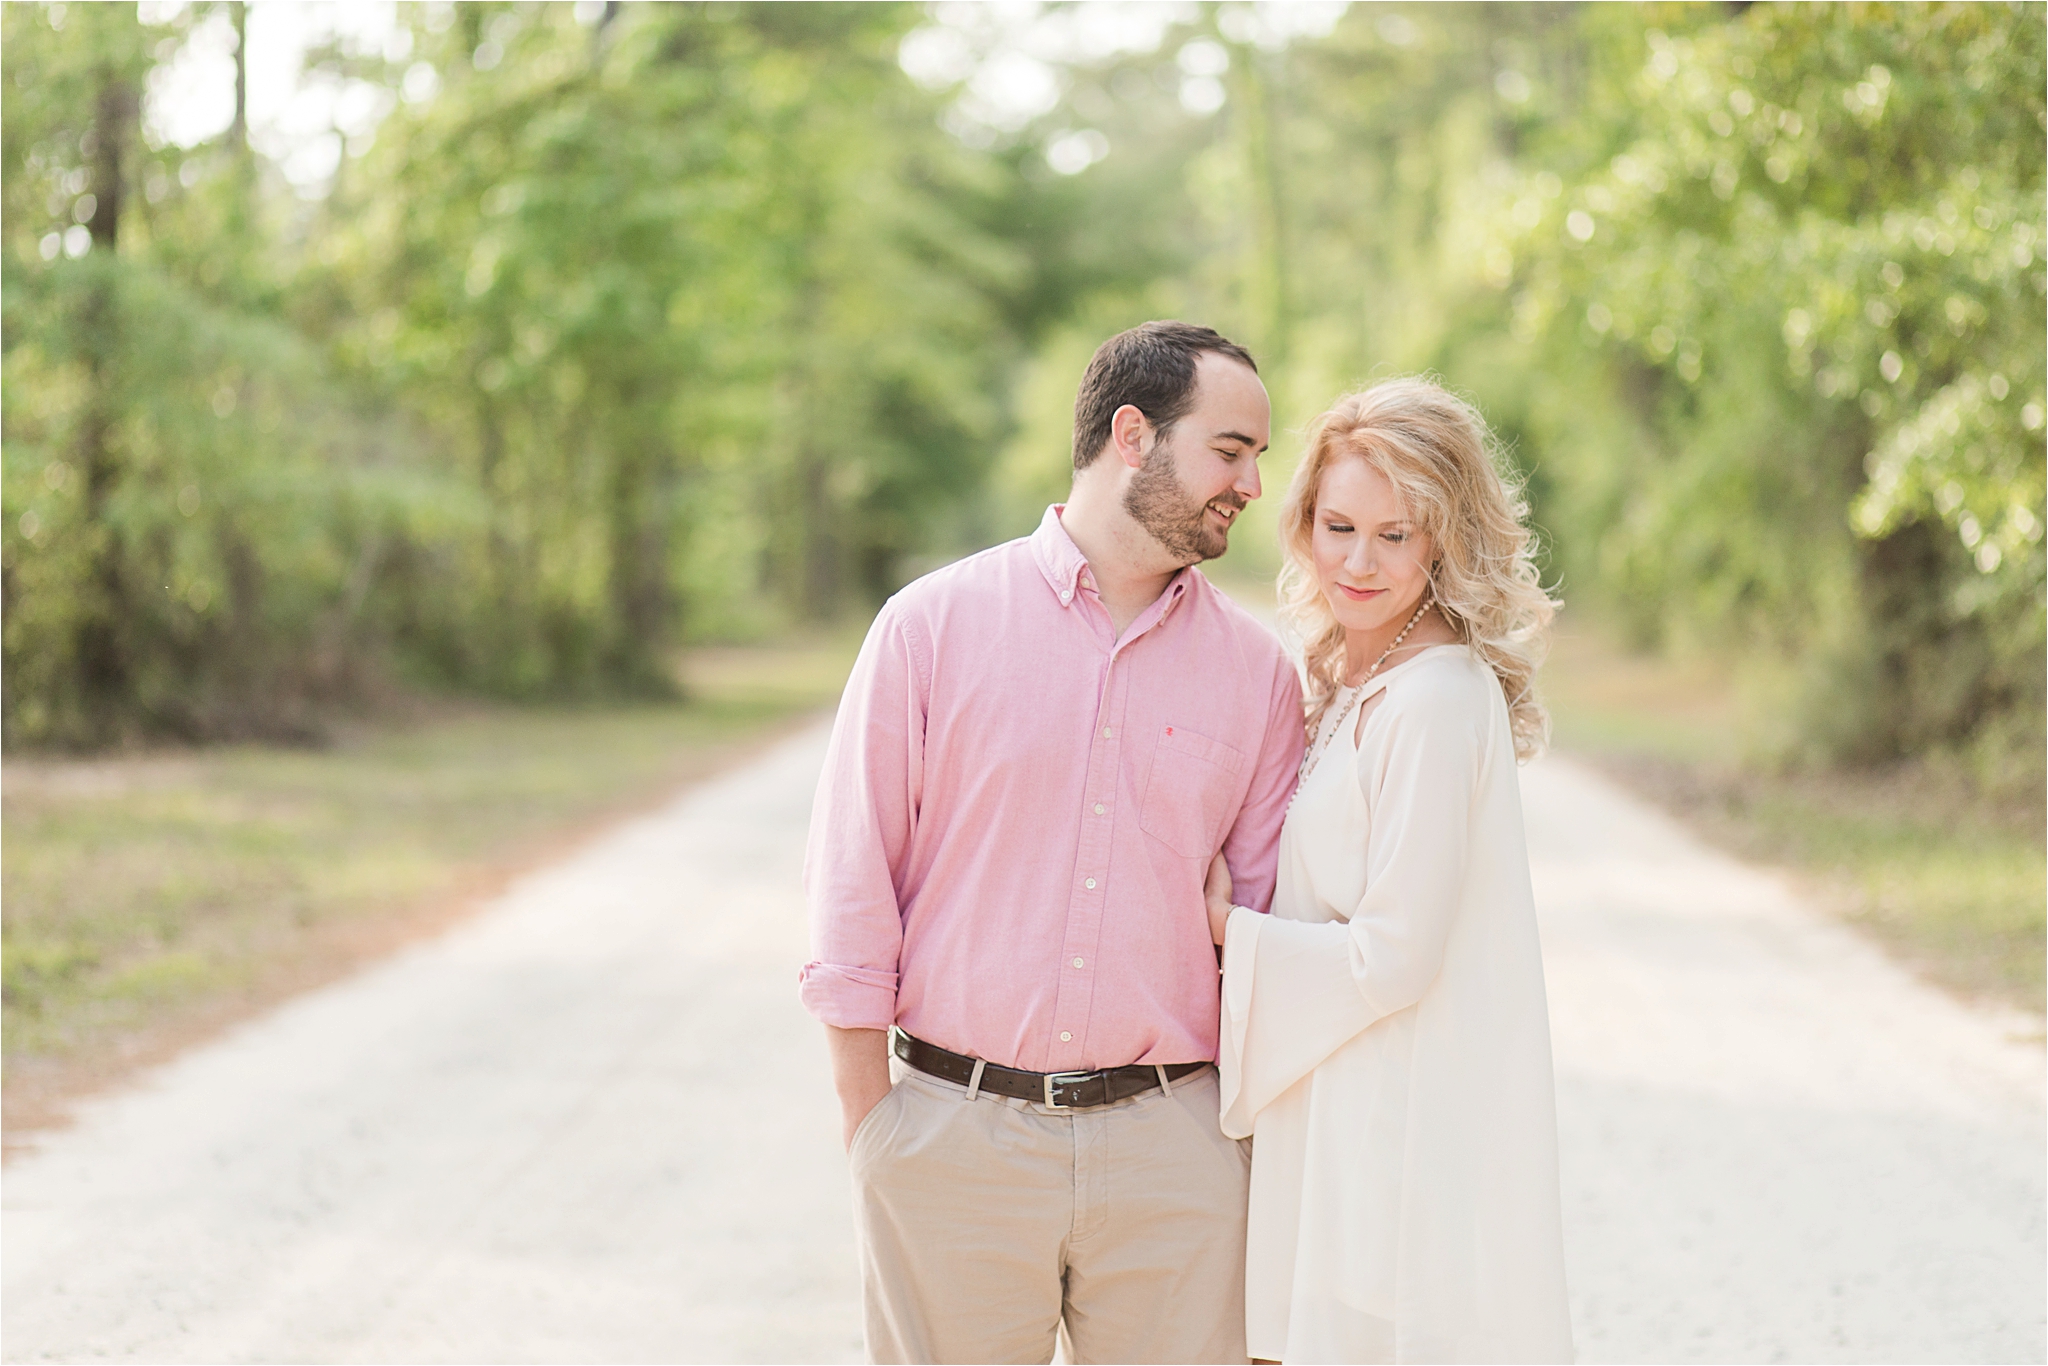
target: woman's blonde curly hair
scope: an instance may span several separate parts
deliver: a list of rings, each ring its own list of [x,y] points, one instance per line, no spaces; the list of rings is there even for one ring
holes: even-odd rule
[[[1482,417],[1471,405],[1425,377],[1389,379],[1335,401],[1309,428],[1307,447],[1281,507],[1280,537],[1286,560],[1279,579],[1281,616],[1302,647],[1306,676],[1305,723],[1311,739],[1342,680],[1345,635],[1319,588],[1311,547],[1317,492],[1327,469],[1341,457],[1361,458],[1387,478],[1413,518],[1431,538],[1437,559],[1430,576],[1439,610],[1467,647],[1497,675],[1507,703],[1516,755],[1523,762],[1541,753],[1547,743],[1549,719],[1534,689],[1534,676],[1546,650],[1546,630],[1560,604],[1542,588],[1533,558],[1535,539],[1527,524],[1528,504],[1498,453]]]

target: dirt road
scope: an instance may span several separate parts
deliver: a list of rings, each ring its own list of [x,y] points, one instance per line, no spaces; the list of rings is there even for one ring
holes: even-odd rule
[[[307,996],[101,1101],[5,1172],[0,1354],[8,1360],[419,1361],[857,1360],[860,1348],[846,1188],[817,1029],[795,1005],[795,968],[804,956],[800,852],[824,732],[816,729],[525,881],[486,914],[361,976]],[[1556,1027],[1571,1272],[1584,1360],[2040,1360],[2044,1358],[2042,1048],[1916,983],[1854,937],[1800,907],[1779,882],[1723,859],[1582,769],[1550,759],[1524,776]]]
[[[1553,758],[1524,771],[1524,790],[1557,1053],[1568,1262],[1583,1361],[2043,1361],[2048,1268],[2044,1245],[2043,1055],[2036,1022],[1968,1011],[1894,965],[1858,936],[1802,906],[1781,881],[1704,848],[1685,831],[1583,769]]]

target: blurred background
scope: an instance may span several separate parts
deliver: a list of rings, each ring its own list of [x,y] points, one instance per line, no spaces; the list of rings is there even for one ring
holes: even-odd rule
[[[9,1139],[81,1088],[439,923],[589,827],[740,756],[831,700],[874,606],[918,572],[1027,530],[1066,487],[1072,389],[1100,339],[1153,316],[1207,322],[1255,350],[1276,404],[1266,488],[1215,573],[1248,599],[1270,600],[1273,510],[1306,422],[1340,391],[1382,375],[1430,370],[1480,404],[1528,487],[1551,581],[1569,605],[1546,683],[1560,741],[1741,853],[1774,863],[1952,990],[2041,1012],[2044,718],[2044,8],[2040,5],[578,4],[7,3],[4,8],[4,501],[5,1033]]]

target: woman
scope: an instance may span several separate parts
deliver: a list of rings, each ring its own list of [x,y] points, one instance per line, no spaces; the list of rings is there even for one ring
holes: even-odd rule
[[[1223,951],[1222,1125],[1233,1138],[1256,1134],[1248,1240],[1247,1345],[1255,1359],[1313,1362],[1571,1360],[1572,1348],[1562,1266],[1553,1085],[1545,999],[1515,767],[1541,749],[1548,723],[1531,687],[1543,632],[1556,607],[1538,585],[1524,505],[1494,465],[1484,423],[1470,406],[1426,380],[1395,379],[1342,399],[1317,421],[1282,510],[1284,609],[1304,642],[1309,750],[1285,826],[1271,917],[1232,905],[1220,855],[1209,883],[1210,926]]]

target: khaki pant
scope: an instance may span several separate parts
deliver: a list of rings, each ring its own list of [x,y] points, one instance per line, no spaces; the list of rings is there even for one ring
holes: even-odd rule
[[[873,1362],[1050,1362],[1062,1324],[1073,1362],[1244,1362],[1244,1257],[1249,1145],[1221,1135],[1214,1069],[1173,1082],[1171,1096],[1157,1091],[1111,1106],[1069,1111],[984,1092],[970,1101],[964,1087],[909,1070],[856,1131],[850,1156],[863,1275],[866,1346]]]

